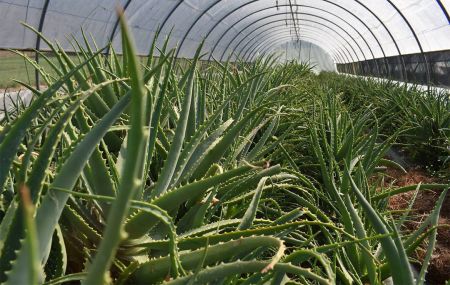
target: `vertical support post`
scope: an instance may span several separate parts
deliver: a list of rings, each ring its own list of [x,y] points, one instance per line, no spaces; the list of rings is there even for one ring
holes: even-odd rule
[[[42,11],[39,23],[38,30],[41,33],[43,29],[44,24],[50,0],[45,0],[45,2]],[[36,39],[35,54],[35,59],[36,63],[39,63],[39,54],[38,52],[40,49],[41,38],[38,34]],[[40,91],[40,77],[39,70],[35,68],[35,79],[36,89]]]

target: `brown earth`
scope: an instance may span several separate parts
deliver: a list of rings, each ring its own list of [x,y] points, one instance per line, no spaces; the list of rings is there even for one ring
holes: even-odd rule
[[[433,253],[431,262],[428,269],[428,273],[426,278],[428,283],[434,285],[445,284],[450,278],[450,226],[450,195],[447,195],[440,213],[439,224],[436,247]],[[411,213],[412,219],[406,222],[405,225],[407,231],[413,231],[418,228],[420,224],[429,214],[433,209],[439,196],[440,191],[425,190],[418,193],[412,208],[413,212]],[[399,170],[393,169],[387,169],[385,184],[399,187],[418,184],[419,183],[439,183],[436,178],[431,177],[427,172],[420,169],[410,169],[406,174]],[[414,195],[414,191],[391,197],[389,201],[389,208],[392,210],[402,210],[407,209]],[[418,260],[423,260],[426,253],[426,244],[415,252]]]

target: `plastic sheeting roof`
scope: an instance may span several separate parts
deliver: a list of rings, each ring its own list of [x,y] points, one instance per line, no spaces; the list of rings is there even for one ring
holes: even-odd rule
[[[288,42],[303,40],[314,44],[324,50],[337,63],[352,62],[384,57],[450,49],[450,0],[123,0],[119,1],[107,0],[0,0],[0,48],[29,49],[33,48],[46,49],[46,45],[36,39],[36,35],[20,25],[21,20],[41,30],[50,40],[57,40],[65,49],[72,49],[66,37],[71,35],[81,40],[81,28],[92,35],[98,45],[103,46],[112,40],[114,49],[120,52],[120,33],[115,8],[118,4],[125,7],[125,12],[134,33],[138,49],[141,54],[146,54],[157,29],[161,27],[160,42],[171,32],[170,47],[180,46],[178,57],[192,57],[199,43],[205,38],[204,50],[216,59],[227,59],[230,54],[250,59],[257,55],[271,50]]]

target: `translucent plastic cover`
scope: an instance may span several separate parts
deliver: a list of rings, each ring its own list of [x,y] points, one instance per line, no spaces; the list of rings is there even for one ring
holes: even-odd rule
[[[277,45],[274,47],[267,50],[267,54],[274,54],[278,57],[280,62],[288,62],[294,60],[309,64],[315,72],[326,71],[336,71],[336,66],[335,61],[328,53],[318,46],[310,42],[302,41],[293,41],[281,45]]]
[[[80,41],[82,37],[81,28],[93,38],[99,47],[104,46],[112,39],[114,49],[120,52],[120,29],[117,24],[116,6],[120,4],[124,8],[136,40],[138,49],[141,54],[146,54],[158,28],[162,29],[158,39],[161,44],[170,33],[169,47],[179,46],[178,57],[192,57],[200,42],[205,39],[204,50],[208,58],[220,60],[239,57],[251,59],[265,49],[275,49],[274,44],[279,47],[288,42],[297,42],[301,40],[312,43],[328,53],[330,58],[339,63],[362,61],[377,58],[450,49],[450,27],[448,15],[450,8],[450,0],[249,0],[100,0],[0,0],[0,48],[30,49],[37,48],[44,49],[48,48],[45,43],[38,42],[35,34],[22,26],[19,22],[25,22],[40,31],[52,41],[58,41],[64,48],[73,49],[67,37],[73,37]]]

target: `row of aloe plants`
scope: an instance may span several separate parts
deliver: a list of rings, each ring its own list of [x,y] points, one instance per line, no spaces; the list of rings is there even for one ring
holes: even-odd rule
[[[355,112],[348,108],[345,96],[334,92],[327,84],[319,85],[316,78],[312,75],[301,88],[304,96],[298,96],[295,112],[290,113],[288,122],[296,122],[297,129],[281,145],[281,149],[274,153],[274,157],[285,158],[292,168],[304,174],[315,186],[306,188],[316,196],[313,205],[323,212],[318,217],[328,218],[333,222],[339,222],[345,231],[361,239],[360,244],[347,247],[340,257],[343,261],[343,268],[359,268],[358,274],[364,278],[354,278],[348,283],[377,284],[387,276],[392,276],[395,284],[423,284],[436,240],[438,216],[449,187],[449,183],[437,184],[422,184],[390,189],[386,188],[384,181],[386,167],[394,167],[402,171],[406,171],[401,165],[386,158],[387,152],[401,133],[401,130],[387,137],[380,132],[380,123],[373,112]],[[406,221],[415,214],[411,210],[414,200],[410,201],[408,208],[401,212],[391,212],[388,207],[388,199],[395,195],[408,192],[418,192],[429,189],[442,191],[434,209],[417,231],[411,232],[404,227]],[[415,250],[424,245],[428,256],[421,261],[413,259]],[[298,203],[311,208],[305,201],[298,200]],[[391,235],[386,240],[380,237],[384,235]],[[287,123],[285,129],[289,128],[291,123]],[[383,262],[377,259],[382,256]],[[395,253],[391,256],[386,252]]]
[[[104,49],[90,45],[86,37],[83,43],[72,40],[78,56],[76,61],[58,46],[31,28],[53,51],[58,61],[49,73],[27,57],[39,71],[48,88],[41,92],[25,84],[35,95],[31,105],[4,117],[0,137],[0,176],[2,217],[0,227],[0,282],[6,284],[61,284],[75,282],[86,284],[266,284],[296,283],[301,284],[379,284],[391,276],[397,284],[414,284],[409,257],[424,239],[430,241],[429,251],[431,256],[436,235],[437,219],[448,185],[419,185],[416,189],[435,188],[444,190],[433,213],[416,232],[404,236],[400,231],[402,220],[394,220],[386,211],[386,198],[411,188],[387,189],[379,194],[368,181],[382,163],[393,163],[382,158],[393,138],[379,142],[376,120],[370,116],[351,117],[338,99],[320,88],[310,88],[299,86],[309,71],[307,66],[295,64],[275,65],[276,58],[260,59],[253,63],[212,63],[199,68],[202,51],[201,45],[187,68],[180,66],[166,42],[158,48],[155,39],[149,54],[153,55],[158,50],[159,57],[149,56],[145,62],[138,58],[125,21],[121,19],[123,54],[119,57],[112,48],[110,56],[103,56]],[[423,284],[428,262],[422,268],[416,284]]]
[[[369,109],[375,112],[380,121],[380,127],[383,134],[390,135],[399,129],[404,130],[395,143],[399,149],[404,151],[406,155],[412,163],[426,167],[435,172],[440,170],[444,178],[450,178],[447,174],[450,168],[450,97],[448,91],[441,89],[433,89],[426,91],[416,86],[408,86],[396,82],[372,80],[362,80],[358,78],[339,76],[328,73],[324,73],[319,76],[320,81],[324,82],[337,93],[343,93],[346,104],[355,112],[364,112]]]

